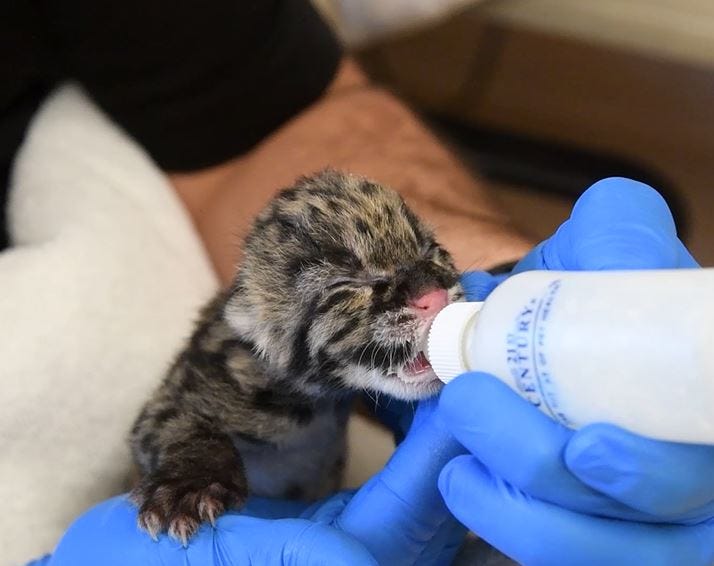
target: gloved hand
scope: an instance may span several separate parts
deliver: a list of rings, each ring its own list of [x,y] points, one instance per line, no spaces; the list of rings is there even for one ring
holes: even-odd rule
[[[355,493],[341,493],[311,507],[287,502],[253,499],[244,511],[227,513],[218,519],[215,527],[204,524],[186,548],[164,534],[155,542],[136,526],[137,510],[124,496],[113,498],[98,505],[77,519],[65,534],[53,555],[38,562],[34,566],[122,566],[131,565],[164,566],[257,564],[324,565],[328,566],[357,565],[448,564],[458,549],[465,532],[446,509],[437,487],[438,475],[443,465],[463,450],[446,431],[435,413],[436,399],[420,405],[409,433],[382,471],[376,475]]]
[[[611,425],[595,424],[574,432],[552,421],[493,377],[483,374],[467,374],[452,381],[441,394],[439,410],[449,429],[472,454],[455,458],[442,470],[439,485],[448,507],[462,522],[507,555],[524,564],[576,565],[664,564],[696,566],[714,564],[714,447],[661,442],[634,435]],[[696,267],[696,263],[677,237],[671,215],[660,195],[646,185],[624,179],[607,179],[591,187],[577,202],[570,219],[517,265],[516,272],[528,269],[577,270]],[[468,274],[464,281],[472,300],[481,299],[498,281],[486,274]]]

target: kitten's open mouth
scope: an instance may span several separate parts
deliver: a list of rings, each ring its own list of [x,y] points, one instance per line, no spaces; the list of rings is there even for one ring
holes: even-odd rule
[[[416,358],[406,363],[401,369],[396,372],[388,374],[391,377],[396,377],[403,382],[409,385],[417,385],[433,381],[436,377],[428,360],[423,352],[419,352]]]
[[[420,348],[416,356],[412,359],[405,362],[401,367],[387,374],[388,377],[397,379],[414,391],[428,390],[434,393],[434,383],[439,381],[426,355],[429,330],[432,321],[430,321],[426,328],[421,330],[415,341],[418,348]]]
[[[416,358],[404,365],[404,373],[409,376],[417,376],[429,371],[432,367],[424,353],[420,351]]]

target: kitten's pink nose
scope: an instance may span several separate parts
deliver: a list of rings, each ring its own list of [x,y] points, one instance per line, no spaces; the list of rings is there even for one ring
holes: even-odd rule
[[[442,309],[448,304],[448,292],[444,289],[435,289],[429,291],[410,301],[410,306],[414,307],[417,311],[417,314],[421,316],[430,316],[434,315]]]

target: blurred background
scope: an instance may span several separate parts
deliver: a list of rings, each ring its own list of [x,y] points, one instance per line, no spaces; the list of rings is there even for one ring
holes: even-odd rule
[[[495,193],[519,224],[535,238],[547,236],[566,216],[575,197],[593,181],[608,175],[624,175],[650,183],[664,194],[674,211],[680,231],[696,258],[704,265],[714,266],[714,194],[710,189],[714,184],[714,111],[714,3],[707,0],[603,0],[579,3],[567,0],[314,0],[374,79],[393,90],[425,116],[462,157],[496,187]]]
[[[565,0],[313,0],[372,77],[410,102],[491,186],[497,199],[535,240],[548,236],[567,216],[576,197],[594,181],[609,175],[624,175],[650,183],[663,193],[673,210],[682,236],[701,264],[714,267],[714,111],[714,2],[707,0],[600,0],[594,3]],[[352,442],[347,481],[356,486],[387,460],[392,448],[390,437],[362,418],[351,421]]]

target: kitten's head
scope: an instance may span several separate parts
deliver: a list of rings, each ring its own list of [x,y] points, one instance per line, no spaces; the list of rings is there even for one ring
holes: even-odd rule
[[[381,392],[403,399],[418,399],[435,393],[441,385],[424,357],[428,329],[436,313],[448,303],[463,299],[459,276],[448,253],[436,241],[428,228],[411,212],[396,192],[367,180],[328,170],[312,177],[301,179],[295,186],[279,193],[258,217],[245,243],[243,260],[226,308],[226,319],[243,338],[250,340],[277,376],[288,380],[291,387],[316,395],[361,388]]]

